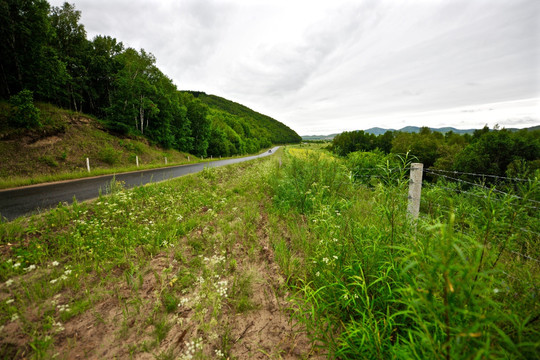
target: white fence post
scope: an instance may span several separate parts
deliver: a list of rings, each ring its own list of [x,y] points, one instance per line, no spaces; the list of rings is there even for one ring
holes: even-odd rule
[[[86,163],[88,172],[91,172],[90,167],[90,165],[89,158],[86,158]]]
[[[423,167],[423,163],[411,163],[410,174],[409,191],[408,198],[408,206],[407,211],[409,216],[413,219],[417,219],[419,215],[421,194]]]
[[[136,157],[136,166],[139,167],[139,159],[137,154]]]
[[[190,156],[188,154],[187,160],[188,158],[188,162],[190,162]]]
[[[167,166],[168,161],[166,156],[165,159],[165,163]]]

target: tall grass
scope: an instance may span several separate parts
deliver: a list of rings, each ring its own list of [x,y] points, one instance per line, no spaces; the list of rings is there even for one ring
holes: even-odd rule
[[[379,162],[370,164],[370,179],[366,182],[358,164],[364,161],[373,162],[373,158],[350,159],[346,162],[313,154],[301,157],[293,155],[284,156],[283,166],[275,170],[270,180],[273,191],[273,202],[276,212],[287,218],[292,236],[289,240],[274,238],[276,256],[289,278],[289,285],[295,292],[296,306],[295,317],[306,325],[314,341],[329,352],[330,357],[349,359],[415,358],[420,359],[505,358],[535,358],[540,348],[538,288],[520,284],[538,284],[538,263],[532,260],[501,255],[501,246],[537,254],[538,242],[525,239],[514,230],[537,223],[538,211],[526,212],[516,220],[514,204],[508,201],[491,201],[488,193],[482,195],[483,207],[479,207],[475,201],[453,192],[449,194],[434,186],[426,195],[427,202],[444,199],[448,211],[427,212],[423,203],[423,217],[418,221],[412,221],[406,216],[408,175],[407,167],[411,160],[406,156],[394,159],[377,156]],[[467,213],[477,213],[477,217],[467,217]]]

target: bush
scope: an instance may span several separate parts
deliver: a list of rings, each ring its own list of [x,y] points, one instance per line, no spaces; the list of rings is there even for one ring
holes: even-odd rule
[[[104,162],[110,165],[113,165],[117,163],[119,159],[119,154],[114,148],[110,146],[107,146],[101,150],[99,154],[99,159]]]
[[[10,98],[10,103],[12,107],[9,119],[11,125],[18,128],[25,128],[29,129],[42,127],[40,120],[40,112],[38,108],[36,108],[33,102],[33,93],[29,90],[25,89]]]

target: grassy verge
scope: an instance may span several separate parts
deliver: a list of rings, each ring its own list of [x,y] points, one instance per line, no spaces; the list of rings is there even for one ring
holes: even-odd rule
[[[410,160],[403,158],[374,159],[377,155],[346,160],[303,150],[292,150],[284,159],[282,168],[276,170],[272,179],[273,209],[287,221],[288,236],[272,235],[276,257],[295,296],[297,307],[294,318],[306,325],[312,340],[336,359],[378,359],[535,358],[540,348],[539,297],[540,224],[537,203],[539,195],[538,178],[521,187],[520,192],[507,195],[485,188],[448,190],[452,185],[434,182],[424,189],[421,220],[413,222],[407,218],[407,169]],[[361,172],[360,159],[367,165]]]
[[[302,358],[312,352],[309,342],[290,320],[283,277],[274,262],[268,233],[280,233],[280,223],[269,218],[266,208],[269,204],[266,180],[278,159],[266,158],[221,168],[207,169],[200,173],[165,182],[126,190],[119,183],[111,184],[111,193],[91,203],[76,203],[68,207],[59,207],[47,213],[0,225],[1,262],[0,273],[0,352],[11,358],[125,358],[149,356],[161,359],[253,358],[262,354],[277,358],[283,356]]]

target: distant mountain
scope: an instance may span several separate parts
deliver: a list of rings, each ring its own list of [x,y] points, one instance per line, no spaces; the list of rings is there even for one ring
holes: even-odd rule
[[[377,127],[373,127],[362,131],[366,133],[377,135],[381,135],[388,131],[397,131],[411,133],[416,133],[420,132],[421,127],[415,126],[407,126],[398,130],[390,128],[389,129]],[[452,127],[442,127],[440,128],[430,128],[431,131],[435,132],[446,133],[451,131],[457,134],[473,134],[476,129],[459,129]],[[302,136],[302,140],[332,140],[337,134],[333,134],[329,135],[306,135]],[[524,128],[529,131],[540,130],[540,125]],[[508,131],[518,131],[523,129],[513,128],[507,128]]]
[[[446,133],[451,131],[458,134],[463,134],[467,133],[472,134],[476,129],[459,129],[451,127],[444,127],[442,128],[430,128],[431,131],[436,132]],[[364,130],[367,133],[378,135],[384,134],[386,131],[397,131],[395,129],[386,129],[376,127]],[[398,131],[410,133],[416,133],[420,132],[421,127],[415,126],[407,126],[397,130]]]
[[[329,140],[329,141],[333,140],[334,137],[338,135],[337,132],[336,134],[324,135],[306,135],[302,136],[302,140]]]

